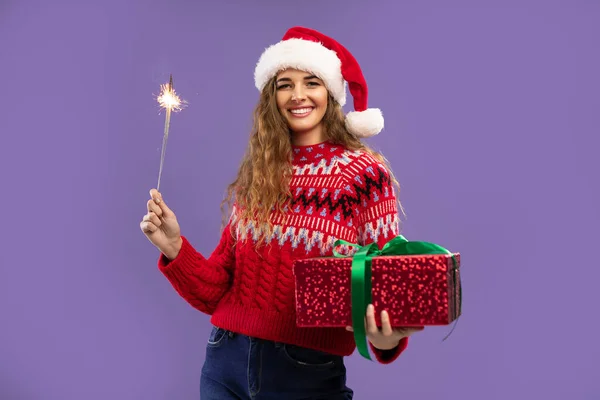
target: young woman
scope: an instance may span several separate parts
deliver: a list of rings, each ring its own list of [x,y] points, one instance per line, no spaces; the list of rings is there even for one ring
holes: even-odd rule
[[[214,326],[207,343],[206,357],[201,376],[201,399],[305,399],[310,398],[351,399],[353,391],[346,386],[346,372],[343,359],[355,350],[352,328],[297,328],[295,321],[295,298],[292,264],[295,259],[332,255],[334,241],[341,239],[362,245],[375,241],[381,247],[399,232],[396,182],[383,157],[363,144],[360,139],[377,134],[384,126],[380,110],[367,108],[367,86],[357,62],[346,49],[329,37],[310,29],[295,27],[287,32],[281,41],[265,50],[256,67],[255,82],[261,94],[254,116],[254,126],[247,151],[235,180],[229,187],[227,203],[231,206],[219,244],[209,257],[202,256],[181,234],[176,217],[157,190],[153,190],[140,228],[161,253],[157,265],[180,296],[197,309],[209,315]],[[418,329],[391,329],[386,311],[368,307],[365,319],[370,347],[378,363],[392,363],[407,346],[408,337]],[[343,115],[347,84],[354,99],[354,111]],[[375,312],[381,312],[382,328],[375,324]]]

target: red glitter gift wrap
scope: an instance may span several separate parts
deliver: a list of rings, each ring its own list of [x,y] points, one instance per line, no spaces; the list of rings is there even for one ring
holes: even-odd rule
[[[447,325],[458,318],[461,313],[460,253],[453,253],[456,266],[450,254],[386,256],[374,257],[372,261],[372,302],[374,306],[377,325],[381,326],[380,312],[387,309],[392,327]],[[351,277],[352,257],[340,258],[331,257],[296,260],[293,267],[296,287],[296,299],[297,327],[339,327],[352,326]]]

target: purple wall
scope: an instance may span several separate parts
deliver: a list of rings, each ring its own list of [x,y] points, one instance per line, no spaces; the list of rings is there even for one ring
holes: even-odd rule
[[[257,93],[253,85],[253,68],[263,48],[277,41],[292,24],[313,27],[338,38],[359,60],[370,84],[370,106],[383,108],[387,129],[369,142],[386,153],[402,183],[401,197],[409,215],[403,230],[409,239],[434,241],[463,254],[464,314],[451,338],[440,343],[449,328],[433,328],[415,336],[408,351],[392,366],[380,366],[355,355],[348,359],[349,380],[359,399],[600,399],[598,321],[598,195],[600,3],[591,1],[385,1],[362,2],[186,1],[156,2],[120,1],[76,2],[1,2],[0,7],[1,222],[0,297],[0,398],[9,400],[196,399],[210,317],[191,309],[174,291],[156,268],[157,253],[138,229],[150,188],[156,185],[163,119],[152,96],[173,72],[176,89],[191,104],[173,118],[161,191],[180,219],[184,231],[201,252],[209,253],[217,243],[220,220],[219,203],[245,147]]]

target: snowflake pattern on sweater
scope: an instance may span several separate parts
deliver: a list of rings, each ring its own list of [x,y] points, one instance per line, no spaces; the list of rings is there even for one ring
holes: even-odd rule
[[[223,328],[251,336],[307,347],[339,355],[350,355],[355,349],[353,334],[342,328],[301,329],[295,326],[295,292],[292,268],[294,259],[332,256],[334,242],[339,239],[363,245],[376,241],[380,247],[399,233],[399,226],[397,202],[390,176],[384,165],[371,155],[361,151],[350,151],[340,146],[325,142],[314,146],[295,146],[293,150],[293,175],[290,183],[292,196],[285,205],[283,213],[273,211],[271,217],[273,228],[262,246],[256,247],[257,239],[265,230],[251,221],[238,219],[235,209],[217,247],[208,258],[196,251],[184,236],[180,254],[170,262],[162,255],[159,260],[159,267],[180,296],[197,309],[212,316],[212,323]],[[377,360],[385,364],[393,361],[408,345],[404,338],[394,353],[387,355],[371,346]],[[342,253],[351,254],[356,248],[341,246],[335,249]]]

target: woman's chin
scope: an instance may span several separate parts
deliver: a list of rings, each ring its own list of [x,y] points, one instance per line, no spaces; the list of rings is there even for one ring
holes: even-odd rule
[[[301,126],[296,126],[292,125],[290,128],[293,133],[297,135],[307,135],[314,131],[314,126],[303,127]]]
[[[288,124],[290,128],[294,133],[301,134],[306,134],[315,131],[319,124],[314,121],[310,121],[308,120],[304,121],[292,120],[288,120]]]

